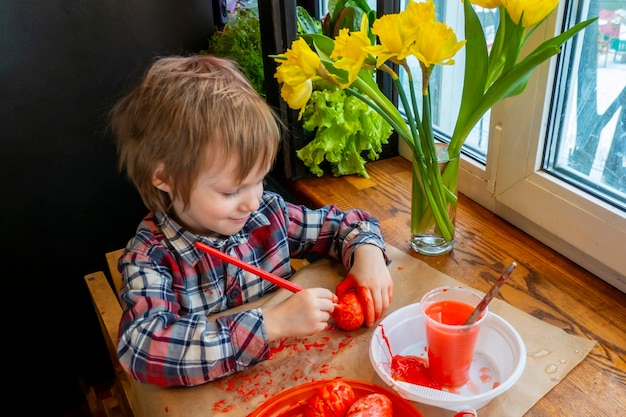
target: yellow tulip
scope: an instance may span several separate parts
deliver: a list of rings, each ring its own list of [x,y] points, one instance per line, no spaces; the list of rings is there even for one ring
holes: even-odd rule
[[[312,92],[312,80],[318,73],[321,63],[319,56],[313,52],[306,42],[300,38],[292,43],[292,48],[287,50],[285,54],[280,55],[274,60],[280,64],[277,68],[274,77],[282,84],[281,95],[291,109],[300,109],[299,118],[301,118],[306,104]]]
[[[357,32],[349,32],[349,29],[341,29],[338,35],[335,39],[335,45],[330,57],[335,60],[334,67],[345,70],[349,72],[348,80],[348,84],[342,87],[346,87],[354,82],[369,55],[366,48],[372,45],[367,34],[368,22],[366,17],[363,17],[361,24],[361,30]]]
[[[513,22],[520,24],[524,27],[533,26],[540,22],[553,11],[560,0],[502,0],[502,2]]]
[[[504,0],[470,0],[471,4],[477,5],[481,7],[490,9],[499,7],[503,5],[503,1],[506,1]]]

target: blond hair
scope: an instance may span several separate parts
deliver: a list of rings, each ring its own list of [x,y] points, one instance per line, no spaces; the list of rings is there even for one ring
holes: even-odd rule
[[[120,170],[125,170],[149,210],[169,212],[171,204],[170,196],[153,185],[152,178],[158,166],[162,168],[160,178],[168,183],[173,190],[174,198],[181,198],[186,208],[189,203],[190,193],[204,165],[207,145],[216,145],[221,152],[220,157],[239,157],[238,181],[243,181],[252,170],[260,166],[270,168],[279,149],[281,124],[273,110],[254,89],[233,61],[208,55],[196,55],[191,57],[174,56],[157,59],[136,86],[116,103],[110,112],[111,128],[116,138]]]

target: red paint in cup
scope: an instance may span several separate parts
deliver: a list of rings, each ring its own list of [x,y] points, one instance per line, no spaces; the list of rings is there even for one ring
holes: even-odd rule
[[[433,381],[444,387],[451,388],[457,388],[466,384],[469,379],[469,373],[473,359],[476,342],[482,321],[486,317],[487,311],[472,325],[465,325],[464,323],[481,299],[480,295],[469,289],[461,287],[440,287],[429,292],[422,298],[421,307],[425,316],[426,336],[428,351],[428,372]]]

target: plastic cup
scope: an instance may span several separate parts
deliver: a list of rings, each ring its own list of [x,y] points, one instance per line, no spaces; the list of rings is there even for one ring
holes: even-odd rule
[[[475,347],[481,324],[488,313],[487,308],[475,323],[465,326],[465,321],[482,298],[479,294],[467,288],[455,286],[447,286],[434,289],[425,294],[421,300],[420,306],[425,318],[426,339],[429,363],[428,370],[430,377],[437,383],[443,387],[450,388],[457,388],[466,384],[469,379],[469,373],[474,355]]]

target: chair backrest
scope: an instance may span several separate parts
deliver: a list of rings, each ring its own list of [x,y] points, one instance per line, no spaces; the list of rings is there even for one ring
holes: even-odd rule
[[[117,265],[119,259],[123,253],[124,249],[120,249],[118,250],[106,253],[105,255],[112,281],[113,287],[120,303],[121,303],[121,299],[119,298],[119,294],[122,284],[122,276],[118,269]]]
[[[113,284],[108,280],[104,272],[100,271],[89,274],[84,277],[95,309],[114,371],[115,377],[109,393],[106,404],[99,405],[107,410],[106,414],[114,413],[119,416],[130,417],[135,416],[132,391],[132,383],[128,374],[122,369],[117,356],[118,327],[122,316],[122,309],[119,297],[119,289],[121,285],[121,275],[117,268],[117,262],[123,250],[117,250],[106,254],[106,258]]]

